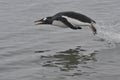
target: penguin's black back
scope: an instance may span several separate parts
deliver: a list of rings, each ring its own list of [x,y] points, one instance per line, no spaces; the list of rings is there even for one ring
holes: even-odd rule
[[[95,21],[88,17],[82,14],[76,12],[70,11],[66,12],[62,12],[58,13],[57,14],[53,16],[53,18],[62,17],[60,16],[65,16],[76,19],[82,22],[90,23],[94,22],[92,23],[97,23]]]

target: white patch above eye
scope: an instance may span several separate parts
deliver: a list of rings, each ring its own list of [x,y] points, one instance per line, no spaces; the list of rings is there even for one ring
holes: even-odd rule
[[[44,22],[47,18],[43,18]]]

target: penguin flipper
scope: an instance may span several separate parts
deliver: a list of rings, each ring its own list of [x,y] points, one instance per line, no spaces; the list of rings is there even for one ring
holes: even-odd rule
[[[76,30],[77,29],[81,29],[81,26],[80,28],[78,27],[73,26],[66,18],[62,17],[58,17],[56,20],[60,21],[66,25],[67,26],[71,28],[72,29]]]

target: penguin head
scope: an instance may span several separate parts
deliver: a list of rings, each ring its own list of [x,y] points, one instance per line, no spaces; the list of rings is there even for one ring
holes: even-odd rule
[[[43,18],[39,20],[35,21],[36,26],[37,25],[44,24],[52,24],[52,17],[46,17],[44,18]]]

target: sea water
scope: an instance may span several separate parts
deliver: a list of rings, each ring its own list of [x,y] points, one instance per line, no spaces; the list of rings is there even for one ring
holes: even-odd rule
[[[120,80],[119,56],[120,30],[120,1],[118,0],[62,0],[0,0],[0,57],[0,80],[114,80]],[[34,25],[34,21],[45,17],[53,15],[62,11],[75,11],[86,15],[91,18],[97,22],[96,26],[98,34],[94,36],[89,28],[78,30],[72,30],[68,28],[60,28],[55,26],[49,25],[40,25],[38,26]],[[106,51],[101,51],[104,49],[109,49]],[[113,48],[118,47],[115,49]]]

